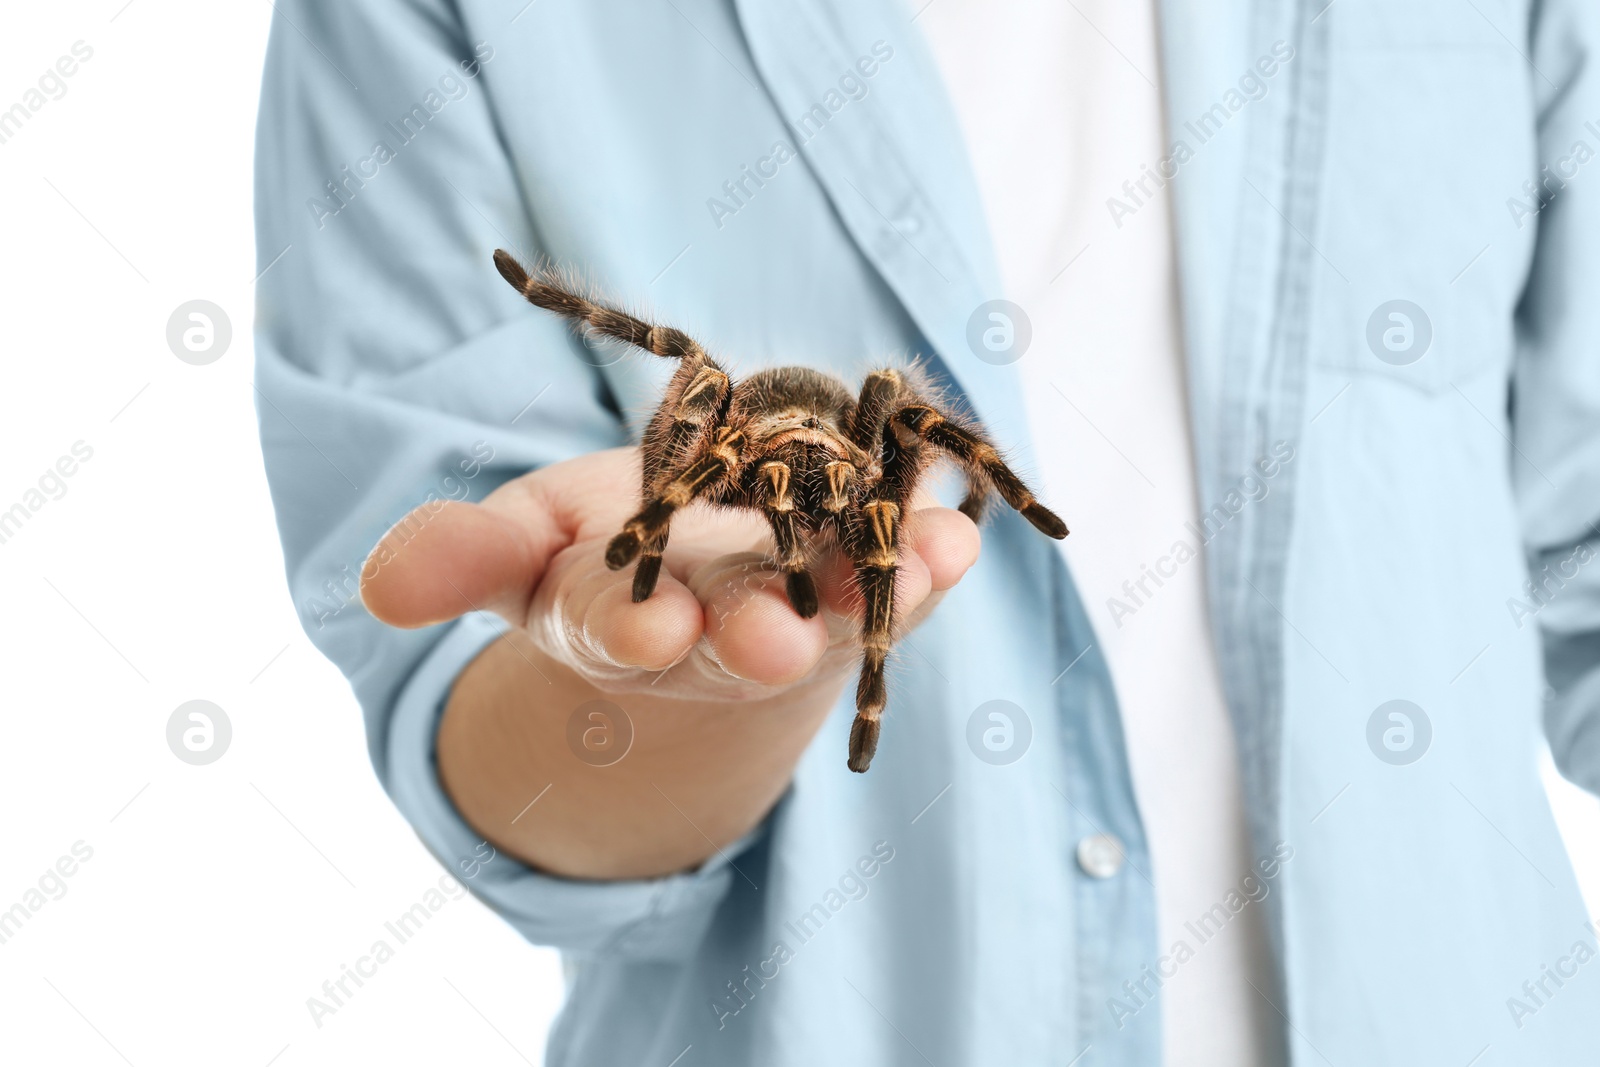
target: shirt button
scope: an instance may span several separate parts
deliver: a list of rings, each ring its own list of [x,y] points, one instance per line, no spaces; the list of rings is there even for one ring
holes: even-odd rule
[[[918,233],[922,227],[921,219],[913,215],[907,215],[893,220],[891,224],[898,233],[908,235]]]
[[[1089,876],[1100,879],[1110,879],[1120,871],[1124,860],[1124,850],[1121,841],[1112,834],[1094,834],[1082,838],[1076,847],[1076,858],[1081,869]]]

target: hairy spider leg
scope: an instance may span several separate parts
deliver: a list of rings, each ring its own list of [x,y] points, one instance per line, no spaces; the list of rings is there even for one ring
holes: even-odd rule
[[[910,447],[921,439],[949,453],[971,472],[994,486],[1007,503],[1026,518],[1041,532],[1055,539],[1065,538],[1070,531],[1062,520],[1039,502],[1018,475],[1004,462],[996,448],[981,435],[960,426],[928,404],[914,403],[898,409],[891,418],[890,425],[903,446]]]
[[[894,368],[885,368],[870,373],[862,384],[850,434],[853,442],[865,450],[881,449],[887,452],[895,447],[895,439],[884,435],[885,424],[896,410],[910,404],[926,404],[902,372]],[[958,509],[976,523],[982,520],[993,484],[978,466],[961,464],[967,483],[967,491]]]
[[[894,594],[898,563],[901,508],[897,501],[875,497],[861,505],[850,548],[856,585],[863,599],[862,662],[855,699],[857,713],[850,732],[848,767],[856,773],[866,772],[877,749],[882,714],[887,704],[887,687],[884,673],[895,621]]]
[[[664,546],[673,513],[696,498],[727,483],[739,467],[747,440],[742,431],[722,426],[683,472],[669,481],[660,493],[646,500],[642,508],[608,544],[605,558],[608,568],[617,571],[642,553],[644,546],[658,542]],[[648,598],[659,573],[660,556],[654,556],[650,565],[649,588],[642,588],[637,573],[632,600],[636,603]]]
[[[885,666],[892,643],[896,617],[894,598],[899,559],[901,521],[923,465],[917,448],[897,446],[886,426],[880,425],[881,475],[865,489],[866,500],[859,507],[856,520],[845,526],[844,546],[853,563],[855,582],[863,601],[863,660],[856,693],[857,714],[851,728],[848,765],[853,772],[866,772],[874,756],[881,728],[881,718],[887,703]]]
[[[703,348],[689,335],[673,327],[653,326],[622,310],[587,298],[554,270],[538,269],[531,273],[502,248],[494,252],[494,262],[502,277],[531,303],[571,319],[583,322],[604,336],[623,341],[662,357],[689,360],[706,358]]]
[[[865,452],[874,453],[880,448],[883,426],[895,406],[912,393],[901,372],[891,367],[870,372],[866,377],[860,389],[849,432],[852,442]]]
[[[997,492],[1041,531],[1056,539],[1067,535],[1066,525],[1038,501],[979,428],[968,429],[922,396],[900,371],[889,367],[866,376],[842,442],[851,451],[850,462],[827,462],[819,500],[797,501],[791,465],[774,459],[761,464],[753,487],[758,495],[747,502],[765,512],[775,538],[791,604],[805,618],[817,614],[815,582],[806,566],[807,532],[815,519],[837,529],[864,603],[863,658],[850,741],[849,767],[856,772],[866,771],[875,753],[887,700],[884,671],[895,628],[894,589],[898,570],[901,521],[927,460],[920,445],[930,444],[958,461],[969,485],[960,510],[978,520],[991,492]],[[631,592],[635,603],[647,599],[656,586],[674,512],[701,496],[723,497],[738,480],[752,446],[745,432],[725,425],[735,384],[691,336],[671,327],[654,326],[626,312],[583,295],[577,283],[546,267],[529,272],[504,250],[495,251],[498,271],[527,300],[608,337],[679,362],[662,404],[645,432],[642,508],[607,545],[606,563],[614,571],[639,558]]]
[[[858,472],[856,466],[851,463],[843,461],[827,463],[824,468],[827,492],[821,503],[822,512],[832,516],[838,516],[849,506],[852,489],[855,484]]]
[[[603,336],[628,343],[659,356],[681,361],[667,388],[667,397],[677,397],[672,416],[658,415],[647,433],[647,447],[643,449],[642,496],[646,505],[630,526],[651,515],[649,522],[634,529],[637,545],[626,533],[613,540],[607,555],[626,550],[640,554],[631,595],[635,603],[647,599],[655,590],[668,537],[670,509],[662,512],[659,502],[682,491],[678,485],[701,455],[708,428],[719,428],[733,387],[730,378],[690,335],[671,327],[653,326],[624,311],[581,295],[573,283],[552,270],[528,271],[504,250],[495,250],[494,261],[500,273],[528,302],[591,328]],[[632,546],[631,550],[619,546],[619,541]]]
[[[667,388],[667,397],[679,396],[676,418],[666,427],[664,455],[647,455],[644,491],[648,495],[671,458],[687,455],[712,415],[721,415],[729,393],[728,376],[690,335],[672,327],[653,326],[620,309],[584,296],[577,288],[577,282],[551,269],[536,269],[532,274],[505,250],[496,250],[493,261],[503,278],[529,302],[589,328],[607,338],[623,341],[656,355],[681,361]]]
[[[657,416],[647,436],[655,438],[649,443],[659,446],[646,448],[644,493],[660,488],[656,483],[665,476],[675,476],[696,453],[707,429],[721,425],[732,389],[732,383],[728,375],[707,358],[691,374],[681,370],[673,377],[686,379],[668,384],[667,398],[678,395],[670,420]]]
[[[786,462],[772,460],[760,464],[758,475],[763,492],[762,505],[775,539],[778,565],[786,577],[786,592],[791,605],[802,618],[813,618],[820,608],[815,583],[807,567],[807,556],[801,528],[798,522],[792,485],[792,470]]]
[[[658,441],[664,439],[665,445],[642,449],[644,470],[642,496],[646,502],[666,494],[674,480],[682,476],[700,453],[708,428],[720,428],[731,386],[728,376],[707,360],[682,391],[668,427],[663,434],[656,430]],[[633,579],[632,598],[635,604],[649,598],[657,584],[670,532],[670,525],[664,522],[651,535],[643,537],[639,547],[640,559]]]

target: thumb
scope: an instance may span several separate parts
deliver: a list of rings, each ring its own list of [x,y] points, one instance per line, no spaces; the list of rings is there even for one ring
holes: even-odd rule
[[[436,501],[415,509],[386,533],[367,558],[361,573],[360,595],[368,611],[383,623],[402,628],[417,628],[447,621],[474,610],[495,611],[514,625],[523,625],[531,592],[544,570],[551,552],[539,550],[527,526],[500,510],[462,502]]]

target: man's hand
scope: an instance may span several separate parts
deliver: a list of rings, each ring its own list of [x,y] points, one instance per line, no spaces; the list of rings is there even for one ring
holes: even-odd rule
[[[657,590],[641,604],[631,602],[632,566],[610,572],[603,561],[606,544],[638,506],[640,473],[638,448],[605,451],[542,469],[505,485],[479,505],[448,503],[420,509],[380,541],[363,573],[362,600],[377,619],[402,628],[440,623],[475,609],[493,611],[513,626],[511,634],[490,646],[458,679],[439,732],[438,759],[443,784],[468,822],[500,849],[548,872],[580,878],[647,877],[693,867],[758,823],[785,789],[796,762],[857,668],[859,605],[846,559],[831,551],[814,566],[824,610],[808,621],[792,611],[779,573],[765,561],[772,547],[765,523],[754,513],[693,506],[676,515]],[[928,505],[909,520],[895,599],[904,629],[914,625],[975,561],[980,541],[974,524],[957,511]],[[592,767],[567,747],[567,720],[581,704],[608,698],[625,710],[634,730],[632,748],[616,764]]]

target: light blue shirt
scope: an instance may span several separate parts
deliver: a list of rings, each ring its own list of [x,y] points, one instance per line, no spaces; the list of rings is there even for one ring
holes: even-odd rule
[[[1600,789],[1600,568],[1591,567],[1600,501],[1600,10],[1586,0],[1498,4],[1164,0],[1161,11],[1175,198],[1193,427],[1202,510],[1224,509],[1206,551],[1217,650],[1240,748],[1256,865],[1180,946],[1157,944],[1150,866],[1110,677],[1059,554],[1010,512],[991,522],[979,564],[896,656],[887,739],[867,776],[844,768],[850,709],[841,704],[800,763],[791,789],[759,830],[695,873],[601,885],[550,878],[500,856],[467,883],[527,938],[564,949],[575,977],[547,1056],[557,1065],[1157,1064],[1161,985],[1242,907],[1264,908],[1279,965],[1269,998],[1297,1065],[1593,1063],[1600,1030],[1600,961],[1537,771],[1542,727],[1565,774]],[[376,624],[354,595],[363,557],[391,523],[428,498],[475,499],[528,469],[628,441],[665,377],[660,361],[587,347],[505,287],[489,261],[496,245],[578,266],[610,293],[692,331],[740,370],[802,361],[850,376],[887,355],[925,353],[1026,466],[1029,442],[1014,367],[976,358],[967,322],[1000,289],[961,137],[910,10],[888,0],[675,0],[659,2],[280,0],[267,67],[258,143],[258,378],[263,444],[296,603],[311,637],[353,682],[380,778],[430,849],[458,874],[482,853],[435,776],[434,731],[453,678],[500,630],[484,615],[409,634]],[[968,726],[981,705],[1014,704],[1032,737],[1013,763],[978,759]],[[1263,499],[1240,498],[1240,479],[1288,448]],[[1079,843],[1102,833],[1119,839],[1127,860],[1111,871]],[[1289,50],[1261,92],[1243,79]]]

